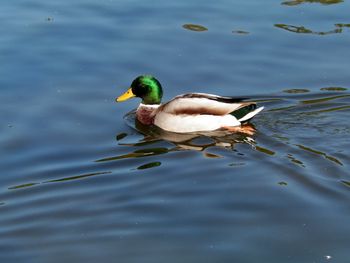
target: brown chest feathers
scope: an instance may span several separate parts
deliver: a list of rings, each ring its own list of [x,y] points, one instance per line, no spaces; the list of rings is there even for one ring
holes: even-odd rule
[[[155,114],[154,114],[159,105],[148,105],[140,104],[136,112],[136,116],[138,120],[142,123],[146,125],[150,125],[153,124],[154,120]]]

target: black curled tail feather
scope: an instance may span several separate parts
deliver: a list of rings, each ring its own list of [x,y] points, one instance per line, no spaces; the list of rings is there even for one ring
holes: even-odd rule
[[[230,113],[232,115],[238,120],[241,119],[249,113],[255,110],[257,107],[256,103],[252,102],[253,103],[248,103],[245,105],[244,105],[238,109]],[[249,120],[245,121],[246,122]]]

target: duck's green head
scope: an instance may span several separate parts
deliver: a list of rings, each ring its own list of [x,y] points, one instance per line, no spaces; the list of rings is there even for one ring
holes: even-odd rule
[[[142,99],[142,103],[145,104],[160,104],[162,97],[163,93],[162,88],[160,83],[157,79],[152,76],[148,75],[143,75],[138,77],[132,82],[132,83],[129,89],[122,95],[117,98],[116,97],[116,102],[121,102],[129,99],[133,97],[138,97]]]

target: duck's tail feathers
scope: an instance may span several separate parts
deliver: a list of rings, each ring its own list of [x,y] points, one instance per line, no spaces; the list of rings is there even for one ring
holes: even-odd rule
[[[256,115],[264,109],[264,107],[260,107],[255,109],[254,110],[249,112],[245,115],[238,119],[238,121],[242,123],[247,122],[250,120]]]

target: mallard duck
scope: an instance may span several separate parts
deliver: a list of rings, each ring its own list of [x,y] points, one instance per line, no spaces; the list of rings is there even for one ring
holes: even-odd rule
[[[224,97],[211,94],[199,93],[190,93],[177,96],[167,103],[161,104],[163,92],[161,84],[155,77],[148,75],[142,75],[135,79],[127,91],[116,99],[116,102],[121,102],[129,99],[133,97],[140,97],[142,100],[136,111],[136,118],[142,123],[148,125],[154,124],[164,130],[179,133],[185,133],[205,131],[212,131],[220,129],[226,129],[232,131],[237,131],[242,124],[247,122],[251,119],[263,109],[263,107],[257,107],[255,102],[247,102],[242,98]]]

